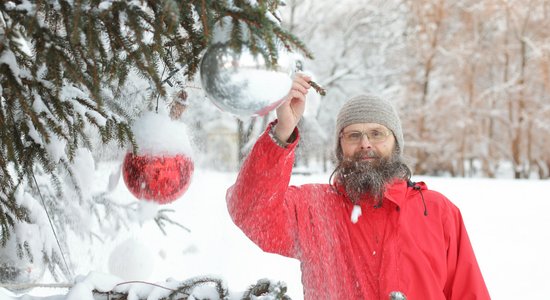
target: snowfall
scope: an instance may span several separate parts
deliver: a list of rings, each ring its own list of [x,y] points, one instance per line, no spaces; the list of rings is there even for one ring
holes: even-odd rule
[[[227,188],[234,183],[237,172],[220,172],[205,168],[195,167],[188,190],[176,201],[163,205],[158,205],[136,199],[128,190],[122,179],[112,181],[113,176],[120,177],[121,161],[98,163],[93,172],[93,185],[98,187],[111,185],[111,197],[128,202],[139,202],[145,211],[155,211],[159,209],[173,209],[170,218],[186,227],[189,231],[177,226],[169,226],[165,236],[152,220],[131,228],[126,232],[121,232],[115,240],[98,246],[90,252],[88,245],[73,243],[71,253],[73,258],[72,271],[75,275],[72,288],[35,288],[18,295],[0,287],[0,300],[31,299],[93,299],[90,290],[95,289],[108,291],[118,284],[122,286],[127,283],[126,291],[133,289],[135,295],[144,289],[150,294],[154,288],[163,290],[157,286],[174,287],[174,283],[199,276],[209,276],[222,279],[233,296],[242,294],[249,286],[264,278],[285,283],[288,288],[287,294],[293,299],[303,299],[300,268],[297,260],[263,252],[233,224],[227,212],[225,196]],[[427,177],[415,176],[413,180],[426,182],[430,188],[445,194],[461,209],[479,263],[492,298],[501,300],[540,299],[548,296],[546,289],[550,284],[550,217],[548,217],[550,180],[514,180],[505,176],[500,179]],[[312,182],[328,182],[329,174],[313,171],[310,175],[294,174],[290,183],[296,185]],[[39,283],[54,283],[51,278],[45,275]],[[144,283],[128,283],[140,280]]]

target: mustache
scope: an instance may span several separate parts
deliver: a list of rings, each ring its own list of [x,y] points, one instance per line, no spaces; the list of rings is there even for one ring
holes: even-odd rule
[[[339,169],[344,170],[344,173],[353,173],[366,171],[365,168],[371,169],[370,168],[376,165],[383,164],[387,160],[379,155],[376,151],[372,150],[362,150],[364,151],[359,151],[355,153],[350,157],[346,158],[341,161],[339,165]],[[371,161],[367,161],[364,159],[374,159]]]
[[[359,151],[353,154],[355,155],[352,156],[352,160],[360,160],[364,158],[373,158],[378,159],[382,157],[375,151],[373,150],[365,150],[363,151]]]

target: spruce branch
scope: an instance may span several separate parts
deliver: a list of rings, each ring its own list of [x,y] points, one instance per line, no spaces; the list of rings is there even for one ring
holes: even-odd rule
[[[174,281],[162,283],[156,283],[141,281],[129,281],[116,284],[112,290],[106,291],[102,291],[95,289],[89,292],[94,299],[106,299],[115,300],[125,300],[129,299],[130,292],[135,288],[145,285],[158,289],[166,291],[165,296],[159,296],[158,292],[155,299],[164,300],[186,300],[197,299],[194,290],[199,287],[204,287],[211,290],[221,300],[228,300],[233,298],[224,281],[220,278],[203,276],[199,276],[178,282]],[[245,300],[259,299],[292,300],[286,293],[286,287],[284,282],[273,282],[267,279],[262,279],[250,286],[240,299]],[[48,288],[71,289],[78,284],[64,283],[47,284],[43,283],[31,284],[0,284],[0,288],[16,289],[18,290],[36,288]],[[143,292],[138,295],[133,292],[132,299],[144,300],[149,298],[149,294]]]
[[[175,212],[175,210],[171,209],[162,209],[157,212],[157,214],[154,219],[157,225],[164,235],[167,235],[165,230],[164,228],[166,227],[166,223],[177,226],[185,230],[190,234],[191,230],[177,222],[169,218],[166,214],[168,212]]]
[[[272,299],[285,300],[291,300],[291,298],[286,294],[287,290],[286,283],[282,282],[277,282],[275,283],[268,279],[259,279],[256,284],[250,286],[247,291],[243,295],[242,300],[252,300],[257,298],[255,297],[266,296],[271,296]]]

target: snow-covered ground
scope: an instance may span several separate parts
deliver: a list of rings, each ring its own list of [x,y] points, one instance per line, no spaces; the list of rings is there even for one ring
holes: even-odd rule
[[[230,219],[226,209],[225,196],[226,189],[234,182],[237,173],[225,173],[196,169],[189,189],[181,198],[165,207],[176,210],[169,216],[191,230],[191,233],[174,226],[169,228],[165,237],[152,221],[123,234],[114,242],[100,246],[93,251],[93,265],[83,264],[76,266],[73,272],[85,275],[92,270],[108,273],[117,272],[127,280],[137,279],[152,282],[163,282],[170,278],[181,281],[198,275],[211,275],[223,278],[231,291],[243,291],[261,278],[286,281],[289,295],[294,299],[302,299],[302,291],[298,261],[276,255],[264,253],[245,237]],[[550,283],[550,220],[547,215],[550,208],[550,181],[526,180],[453,179],[449,178],[415,177],[415,181],[425,181],[431,189],[439,190],[461,208],[466,225],[492,298],[501,300],[540,299],[546,297],[545,289]],[[316,174],[308,176],[295,175],[292,180],[293,184],[328,181],[328,174]],[[103,185],[117,164],[101,165],[96,175],[98,181]],[[36,289],[27,293],[41,299],[46,296],[66,294],[66,290]],[[115,197],[132,201],[132,197],[121,179],[113,193]],[[125,260],[138,267],[121,267],[109,261],[111,255],[119,261]],[[89,258],[84,245],[74,244],[73,254],[87,255],[85,261]],[[10,292],[0,289],[0,299],[17,299]],[[127,255],[119,255],[120,250]]]

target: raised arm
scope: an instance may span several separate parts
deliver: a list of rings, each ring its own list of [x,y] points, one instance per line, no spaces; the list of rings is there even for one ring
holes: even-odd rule
[[[298,133],[296,126],[304,111],[305,103],[305,95],[309,86],[309,77],[298,75],[294,78],[292,87],[287,96],[287,100],[277,109],[278,120],[270,124],[262,136],[258,139],[251,152],[244,162],[234,185],[228,189],[226,197],[229,212],[235,224],[253,241],[265,251],[281,254],[286,256],[293,257],[297,246],[296,242],[297,226],[295,201],[299,198],[296,188],[293,195],[289,190],[289,183],[294,160],[294,150],[298,141]]]

